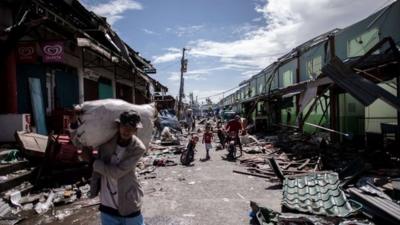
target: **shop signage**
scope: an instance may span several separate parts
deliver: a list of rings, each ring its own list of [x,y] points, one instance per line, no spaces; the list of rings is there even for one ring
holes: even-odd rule
[[[144,72],[147,74],[156,74],[156,69],[154,68],[144,68]]]
[[[61,41],[53,41],[51,42],[46,42],[42,44],[43,60],[44,63],[63,62],[64,58],[64,43]]]
[[[17,56],[18,62],[23,63],[35,63],[37,58],[36,47],[35,43],[19,43],[17,46]]]

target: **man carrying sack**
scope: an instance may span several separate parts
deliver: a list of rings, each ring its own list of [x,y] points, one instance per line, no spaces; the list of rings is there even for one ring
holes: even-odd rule
[[[119,128],[117,134],[107,142],[99,146],[99,159],[95,160],[93,166],[93,174],[91,184],[91,197],[97,194],[97,190],[100,190],[100,205],[99,209],[101,213],[101,221],[103,225],[144,225],[144,220],[141,211],[143,192],[135,174],[135,170],[137,163],[145,152],[145,146],[140,139],[136,136],[137,130],[143,127],[141,121],[140,115],[134,110],[130,110],[122,113],[116,121]],[[70,128],[74,128],[73,123]]]

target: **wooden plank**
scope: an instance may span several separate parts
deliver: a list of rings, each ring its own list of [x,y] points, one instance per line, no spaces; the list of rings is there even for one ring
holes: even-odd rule
[[[16,163],[4,164],[0,165],[0,175],[5,175],[9,174],[18,170],[20,170],[24,169],[28,167],[29,163],[28,161],[24,160],[25,161],[14,162]]]
[[[0,192],[4,192],[5,191],[13,188],[19,185],[25,181],[27,181],[31,178],[32,174],[32,171],[27,171],[20,174],[19,175],[9,179],[1,183],[0,184]]]
[[[242,174],[247,175],[253,176],[257,177],[264,178],[268,179],[272,177],[271,176],[267,176],[256,174],[251,173],[242,171],[233,170],[234,173]]]
[[[44,157],[45,151],[47,146],[48,138],[48,137],[43,135],[32,133],[21,132],[17,132],[17,138],[18,142],[22,145],[23,151],[26,154],[32,156],[39,156]]]
[[[301,165],[297,167],[297,170],[301,170],[306,166],[309,164],[310,160],[311,159],[306,159],[306,161]]]

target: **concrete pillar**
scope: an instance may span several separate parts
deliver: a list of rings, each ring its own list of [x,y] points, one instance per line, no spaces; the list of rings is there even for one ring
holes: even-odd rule
[[[2,95],[5,95],[0,99],[2,99],[1,104],[2,104],[1,108],[1,112],[4,113],[17,113],[18,109],[17,93],[16,64],[16,58],[15,51],[11,51],[8,55],[5,60],[3,69],[0,72],[1,72],[0,76],[2,77],[0,86],[1,86],[2,91]]]
[[[84,71],[82,67],[81,67],[79,68],[78,69],[78,73],[79,89],[79,103],[83,103],[84,101]]]
[[[116,98],[117,94],[116,96],[116,80],[114,76],[112,79],[112,84],[113,94],[113,98]]]
[[[135,105],[136,103],[135,88],[136,86],[136,74],[133,75],[133,79],[132,94],[132,101]]]

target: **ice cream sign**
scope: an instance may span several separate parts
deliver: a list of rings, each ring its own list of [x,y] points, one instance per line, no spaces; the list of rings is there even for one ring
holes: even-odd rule
[[[42,44],[43,60],[44,63],[63,62],[64,56],[64,43],[61,41],[54,41],[52,42],[47,42]]]
[[[37,54],[36,53],[36,47],[34,43],[31,43],[27,42],[25,43],[19,43],[17,46],[17,53],[18,61],[21,63],[35,63],[36,61]]]

